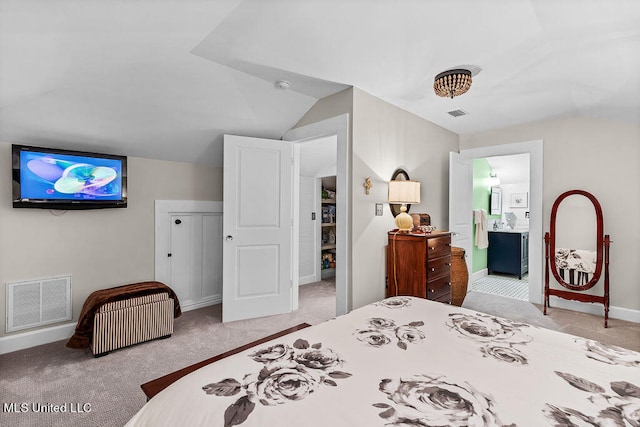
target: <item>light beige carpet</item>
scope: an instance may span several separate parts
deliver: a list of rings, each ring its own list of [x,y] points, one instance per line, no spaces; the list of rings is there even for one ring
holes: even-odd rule
[[[335,316],[335,283],[329,280],[300,287],[300,309],[293,313],[222,324],[221,319],[221,304],[187,312],[175,321],[173,337],[167,339],[151,341],[115,351],[103,357],[94,358],[88,350],[74,350],[64,347],[66,341],[60,341],[0,356],[0,403],[26,403],[29,409],[24,413],[0,413],[0,425],[16,427],[56,426],[67,427],[122,426],[144,405],[146,398],[139,385],[192,364],[301,323],[316,324]],[[76,413],[46,413],[33,411],[31,404],[40,405],[48,404],[86,407],[90,412]]]

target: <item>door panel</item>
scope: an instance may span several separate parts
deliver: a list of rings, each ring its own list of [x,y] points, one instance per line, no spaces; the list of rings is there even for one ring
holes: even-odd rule
[[[250,148],[244,147],[238,151],[237,172],[237,178],[238,182],[237,189],[239,195],[237,212],[239,229],[272,228],[279,228],[281,224],[281,197],[280,188],[282,184],[280,176],[283,170],[281,162],[281,154],[279,150],[268,150],[260,148]]]
[[[170,284],[178,296],[179,300],[187,303],[197,298],[194,294],[192,285],[194,273],[192,259],[193,261],[192,228],[192,216],[188,215],[170,215],[171,228],[170,259]]]
[[[177,291],[183,311],[188,311],[222,302],[222,202],[181,200],[155,200],[155,280],[165,283]]]
[[[288,312],[292,309],[291,247],[292,243],[292,149],[290,142],[228,135],[224,136],[223,231],[223,322],[264,316]]]
[[[280,283],[278,271],[279,259],[279,247],[276,245],[251,245],[237,248],[238,277],[237,286],[237,298],[242,298],[260,296],[269,296],[278,295],[280,288]]]
[[[317,202],[320,198],[320,192],[316,185],[317,179],[313,177],[306,177],[300,176],[300,184],[299,233],[299,281],[300,285],[321,280],[319,264],[320,256],[320,219],[312,219],[314,214],[319,217],[321,213],[317,207]]]
[[[222,214],[203,214],[202,219],[202,298],[218,296],[222,294],[222,241],[220,237],[222,234]]]
[[[472,161],[458,153],[450,152],[449,173],[449,229],[452,233],[452,246],[460,247],[465,250],[467,267],[468,271],[472,272],[472,220],[473,222],[472,207],[473,172],[472,165]]]

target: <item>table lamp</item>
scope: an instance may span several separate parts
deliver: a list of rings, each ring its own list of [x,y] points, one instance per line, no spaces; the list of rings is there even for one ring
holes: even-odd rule
[[[395,218],[395,224],[400,232],[411,232],[413,225],[413,221],[411,217],[407,212],[407,204],[420,203],[420,183],[416,181],[404,180],[394,180],[389,182],[388,202],[394,204],[401,204],[401,211]]]

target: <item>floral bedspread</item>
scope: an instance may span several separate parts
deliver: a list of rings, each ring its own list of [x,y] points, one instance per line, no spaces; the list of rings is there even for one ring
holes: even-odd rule
[[[394,297],[355,310],[348,314],[277,339],[204,367],[180,380],[150,400],[126,425],[133,426],[383,426],[640,426],[640,353],[452,306],[411,297]]]

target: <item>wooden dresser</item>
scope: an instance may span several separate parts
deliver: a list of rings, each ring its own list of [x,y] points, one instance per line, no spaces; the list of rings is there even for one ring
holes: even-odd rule
[[[446,303],[451,303],[451,281],[450,277],[451,261],[451,232],[438,231],[428,234],[405,234],[392,231],[388,233],[387,262],[387,283],[386,296],[406,295],[419,297]]]

